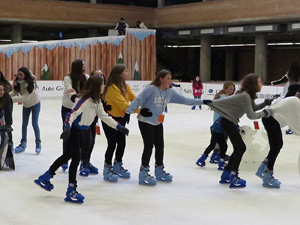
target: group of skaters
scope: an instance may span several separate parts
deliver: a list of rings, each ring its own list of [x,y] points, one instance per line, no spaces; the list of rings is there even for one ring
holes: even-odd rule
[[[211,128],[211,143],[196,163],[200,166],[205,166],[205,160],[218,143],[219,151],[218,169],[223,171],[221,176],[220,183],[229,184],[229,188],[241,188],[246,187],[246,181],[238,177],[239,165],[246,147],[239,132],[239,120],[245,113],[249,119],[257,119],[261,118],[268,134],[270,149],[269,153],[258,169],[256,175],[263,179],[263,186],[271,188],[280,188],[280,182],[273,177],[273,169],[276,159],[283,144],[281,131],[282,119],[288,125],[295,123],[296,116],[291,113],[286,121],[284,108],[293,107],[299,102],[300,78],[300,71],[289,70],[287,74],[289,81],[289,86],[286,97],[298,95],[298,97],[292,97],[281,100],[273,107],[271,106],[273,99],[267,99],[259,105],[255,105],[256,94],[262,89],[262,83],[258,74],[247,74],[240,83],[241,88],[235,93],[235,85],[231,82],[225,82],[223,89],[216,95],[214,100],[201,99],[197,95],[193,98],[187,98],[180,94],[172,87],[171,72],[166,69],[158,72],[153,80],[137,97],[126,82],[128,75],[127,67],[122,64],[115,65],[107,78],[101,69],[92,71],[90,76],[85,73],[85,61],[78,59],[72,62],[71,72],[64,77],[64,91],[61,112],[63,124],[63,131],[60,137],[63,141],[63,148],[62,155],[56,159],[46,172],[33,181],[42,188],[50,192],[55,186],[49,181],[55,176],[58,169],[68,170],[69,176],[65,201],[79,203],[84,203],[84,196],[77,191],[77,172],[79,166],[79,175],[87,177],[91,174],[98,174],[98,168],[91,163],[91,155],[94,147],[96,132],[96,125],[100,117],[107,141],[107,146],[103,171],[103,180],[110,182],[117,182],[119,178],[130,179],[131,173],[123,167],[123,157],[126,145],[126,136],[130,133],[126,126],[130,121],[130,114],[138,113],[138,124],[144,145],[139,173],[139,184],[153,186],[159,181],[166,182],[172,182],[173,176],[165,171],[164,160],[164,142],[163,133],[164,111],[168,103],[175,103],[196,106],[207,105],[215,111],[213,124]],[[34,90],[34,79],[28,70],[30,78],[26,77],[27,72],[23,67],[18,70],[18,75],[13,84],[13,90],[10,94],[17,92],[19,96],[12,97],[12,102],[23,102],[22,138],[21,143],[15,150],[16,153],[24,152],[26,148],[26,130],[28,123],[27,114],[35,114],[37,125],[40,106],[38,95]],[[41,142],[38,129],[34,128],[36,139],[36,153],[39,154],[41,150]],[[150,173],[150,163],[153,147],[155,147],[155,158],[154,177]],[[230,157],[226,155],[227,145],[227,136],[233,145],[233,152]],[[198,88],[204,88],[199,77],[193,82],[198,84]],[[34,95],[39,101],[33,101]],[[1,81],[0,83],[0,101],[1,97]],[[300,124],[293,129],[299,129]],[[224,162],[229,158],[228,164]],[[21,88],[21,84],[27,84]]]

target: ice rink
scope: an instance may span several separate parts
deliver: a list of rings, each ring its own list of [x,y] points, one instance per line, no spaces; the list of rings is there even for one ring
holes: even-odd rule
[[[54,189],[50,192],[45,191],[34,184],[33,180],[46,171],[55,159],[62,154],[62,142],[59,138],[62,125],[60,113],[61,107],[61,98],[54,99],[44,98],[41,102],[40,125],[42,141],[42,150],[40,155],[36,155],[33,130],[30,122],[28,129],[28,146],[25,152],[20,154],[15,154],[16,171],[5,170],[0,171],[1,181],[0,191],[1,195],[0,225],[58,225],[69,224],[90,225],[94,224],[113,225],[168,225],[219,225],[235,224],[250,225],[266,225],[299,224],[300,188],[300,178],[298,173],[299,137],[292,135],[286,135],[283,128],[284,146],[275,165],[275,175],[282,183],[281,188],[275,190],[262,187],[262,181],[256,176],[254,170],[240,170],[240,177],[247,180],[247,188],[231,190],[227,185],[218,184],[221,172],[217,170],[217,165],[207,162],[207,167],[199,168],[195,163],[209,143],[213,112],[209,110],[204,106],[202,110],[197,109],[193,112],[190,106],[169,104],[164,124],[165,156],[164,162],[166,171],[173,175],[173,183],[158,182],[156,186],[152,187],[138,185],[138,176],[143,146],[135,115],[132,114],[129,126],[130,133],[127,139],[127,145],[123,161],[125,166],[131,173],[131,178],[127,180],[121,179],[116,183],[109,183],[103,180],[102,172],[106,147],[106,138],[101,127],[101,135],[96,137],[96,142],[91,162],[101,170],[98,175],[83,177],[78,176],[78,191],[85,196],[85,202],[81,204],[73,204],[64,202],[68,181],[68,173],[59,169],[51,181],[54,185]],[[13,129],[14,145],[18,146],[21,136],[21,118],[22,106],[15,104],[13,115],[14,120]],[[239,125],[248,125],[253,127],[253,122],[243,117]],[[151,174],[154,175],[154,155],[152,155],[151,168]]]

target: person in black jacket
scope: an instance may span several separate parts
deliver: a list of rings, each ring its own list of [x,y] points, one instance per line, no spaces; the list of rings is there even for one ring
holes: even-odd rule
[[[126,30],[129,26],[124,20],[124,18],[120,18],[120,21],[119,21],[114,29],[118,30],[118,34],[120,35],[124,35],[126,34]]]

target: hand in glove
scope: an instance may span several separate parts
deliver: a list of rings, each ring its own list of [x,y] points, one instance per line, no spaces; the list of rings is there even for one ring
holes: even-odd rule
[[[264,109],[262,112],[266,115],[263,117],[268,118],[273,115],[273,110],[271,109]]]
[[[111,111],[112,110],[112,106],[107,104],[107,101],[102,101],[102,104],[105,111],[108,112],[106,111]]]
[[[151,111],[150,113],[148,108],[142,108],[140,111],[140,115],[141,115],[145,117],[151,117],[152,116],[152,112]]]
[[[128,125],[130,121],[130,114],[125,113],[127,114],[123,115],[125,116],[121,118],[123,119],[120,120],[121,124],[125,124],[124,125],[127,123]]]
[[[126,127],[119,124],[118,124],[116,128],[117,130],[127,135],[128,137],[129,131]]]
[[[13,131],[13,127],[12,129],[11,125],[6,125],[3,127],[5,131],[6,130],[9,134],[10,133]]]
[[[72,98],[70,98],[73,103],[75,103],[75,100],[78,96],[75,94],[70,97]]]
[[[265,101],[264,101],[266,105],[269,105],[267,106],[271,105],[271,104],[274,99],[265,99]]]
[[[68,139],[70,135],[70,131],[71,129],[67,127],[66,126],[60,136],[60,139],[63,139],[64,141]]]
[[[210,103],[212,103],[212,100],[205,100],[207,99],[203,100],[203,104],[208,105]]]

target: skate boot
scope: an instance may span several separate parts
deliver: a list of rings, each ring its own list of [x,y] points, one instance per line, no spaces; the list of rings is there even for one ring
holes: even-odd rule
[[[226,170],[224,170],[220,178],[220,179],[219,183],[222,184],[228,184],[230,180],[230,171]]]
[[[61,166],[61,167],[63,171],[66,171],[68,168],[68,163],[66,163]]]
[[[106,181],[113,182],[117,182],[118,180],[118,175],[113,172],[113,169],[112,165],[109,165],[105,163],[103,173],[103,179]]]
[[[273,177],[273,171],[268,170],[264,172],[263,176],[262,180],[263,178],[263,184],[261,184],[265,187],[270,188],[275,188],[279,189],[281,184],[281,182]]]
[[[285,132],[287,135],[292,134],[293,134],[293,131],[291,129],[287,129]]]
[[[36,154],[40,154],[41,150],[41,143],[39,142],[40,143],[36,143],[36,147],[35,150]]]
[[[19,146],[15,148],[15,153],[20,153],[24,152],[27,146],[27,141],[21,141],[21,142]]]
[[[123,168],[123,163],[121,162],[117,162],[115,159],[113,167],[113,172],[116,174],[121,178],[129,179],[131,174],[128,170]]]
[[[53,175],[50,175],[49,170],[47,171],[36,180],[33,181],[42,188],[46,190],[47,191],[51,191],[54,187],[52,183],[51,185],[50,179],[53,178]]]
[[[238,177],[238,172],[234,171],[231,171],[230,175],[230,179],[229,183],[230,183],[229,187],[232,188],[245,188],[246,186],[246,180],[242,179]]]
[[[218,163],[219,161],[220,156],[219,155],[219,149],[215,149],[213,152],[213,154],[212,154],[209,162],[212,163]]]
[[[172,182],[172,180],[173,176],[168,173],[167,174],[164,170],[164,166],[163,165],[161,166],[157,166],[156,164],[155,169],[155,176],[157,180],[162,181],[168,182]]]
[[[230,156],[226,154],[225,155],[225,161],[227,161],[228,162],[230,158]]]
[[[190,109],[192,110],[195,110],[196,106],[194,106]]]
[[[83,203],[83,201],[85,197],[81,194],[76,191],[76,186],[77,188],[76,182],[75,184],[73,183],[69,183],[68,188],[66,194],[66,198],[64,200],[68,202],[77,203]]]
[[[207,158],[208,157],[204,154],[202,154],[200,158],[197,160],[196,164],[201,167],[204,167],[206,165],[205,161]]]
[[[263,179],[263,176],[265,169],[266,171],[267,165],[268,160],[266,158],[261,164],[258,169],[256,173],[256,177],[257,176],[262,179]]]
[[[224,170],[225,164],[225,160],[222,158],[220,158],[218,164],[218,170]]]
[[[79,169],[80,171],[79,175],[81,176],[88,177],[90,172],[90,171],[87,165],[84,166],[83,162],[82,164],[81,162],[80,169]]]
[[[150,169],[149,166],[145,167],[141,166],[141,168],[139,174],[139,184],[142,185],[155,186],[157,181],[156,178],[155,178],[149,174]]]
[[[97,173],[98,175],[98,168],[92,165],[94,164],[90,163],[88,165],[88,169],[90,170],[90,174],[96,175]]]

